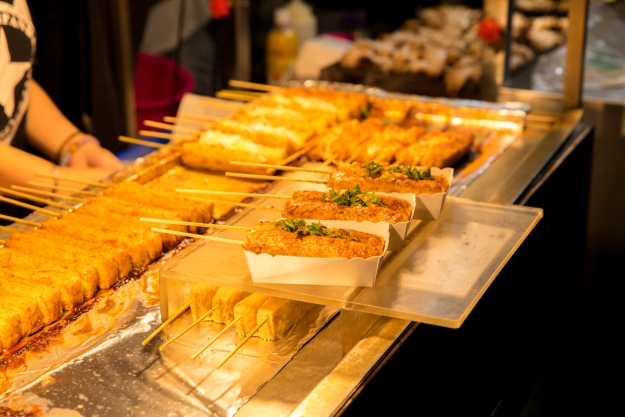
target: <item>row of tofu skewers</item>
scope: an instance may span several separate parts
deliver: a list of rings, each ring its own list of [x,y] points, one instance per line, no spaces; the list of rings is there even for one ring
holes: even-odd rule
[[[215,170],[262,174],[262,168],[246,165],[231,166],[229,160],[275,165],[283,165],[304,154],[313,160],[392,163],[437,167],[451,166],[469,151],[475,136],[470,129],[453,126],[449,128],[429,130],[422,126],[390,124],[378,117],[364,117],[369,107],[368,97],[364,94],[320,88],[284,88],[258,98],[249,104],[236,103],[206,98],[199,104],[227,109],[233,113],[225,117],[218,117],[184,113],[179,117],[166,117],[165,120],[178,124],[146,121],[147,126],[172,131],[168,133],[141,130],[141,135],[173,139],[169,145],[121,137],[120,140],[152,146],[177,149],[181,152],[182,162],[189,167]]]

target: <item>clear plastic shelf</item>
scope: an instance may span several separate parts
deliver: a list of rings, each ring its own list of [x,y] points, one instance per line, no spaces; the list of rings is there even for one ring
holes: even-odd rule
[[[449,197],[438,221],[413,221],[403,249],[387,256],[373,288],[274,284],[256,284],[252,282],[241,246],[210,241],[199,242],[173,259],[161,269],[161,305],[163,317],[184,303],[192,286],[196,283],[205,283],[333,306],[340,308],[453,328],[459,328],[479,299],[512,255],[541,218],[543,213],[542,209],[509,205],[496,205]],[[280,216],[278,212],[265,210],[247,210],[231,220],[233,225],[251,226],[260,218],[274,219]],[[242,231],[220,230],[215,236],[237,239],[243,239]],[[277,187],[272,192],[287,194],[302,186],[289,183]],[[275,200],[258,199],[261,204],[277,204]]]

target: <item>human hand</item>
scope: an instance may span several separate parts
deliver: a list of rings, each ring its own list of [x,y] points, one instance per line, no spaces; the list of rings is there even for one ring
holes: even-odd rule
[[[93,168],[71,167],[58,167],[58,173],[61,178],[74,178],[88,181],[97,182],[107,178],[119,170],[115,169],[109,168]],[[85,187],[84,184],[62,181],[64,180],[59,180],[59,184],[66,187],[81,189]]]
[[[72,156],[69,161],[68,166],[72,168],[104,168],[115,172],[121,170],[124,166],[122,162],[109,151],[101,147],[97,143],[87,143],[80,147]]]

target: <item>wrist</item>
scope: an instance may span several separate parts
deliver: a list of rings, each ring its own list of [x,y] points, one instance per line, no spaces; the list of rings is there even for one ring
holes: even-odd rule
[[[91,144],[95,145],[100,148],[100,142],[96,138],[91,135],[78,131],[78,132],[70,136],[61,149],[58,160],[58,164],[63,167],[69,166],[71,160],[75,153],[80,149],[86,145]]]

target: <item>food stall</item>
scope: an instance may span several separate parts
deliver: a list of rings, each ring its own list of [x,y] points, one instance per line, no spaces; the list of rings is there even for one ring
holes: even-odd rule
[[[437,210],[424,210],[431,216],[412,219],[402,248],[386,255],[372,286],[325,286],[253,281],[240,248],[209,241],[175,241],[163,257],[156,256],[119,281],[99,286],[109,288],[4,353],[0,359],[0,383],[5,396],[0,401],[0,410],[18,410],[33,414],[118,415],[123,414],[194,415],[337,415],[345,410],[370,378],[421,325],[460,328],[499,273],[543,217],[541,208],[524,207],[590,136],[591,127],[581,123],[582,111],[572,106],[559,112],[540,112],[521,103],[492,103],[455,99],[438,99],[394,93],[356,85],[307,82],[290,85],[296,91],[330,90],[365,96],[373,116],[414,120],[428,127],[440,125],[471,129],[475,137],[468,155],[456,163],[454,175]],[[189,294],[197,283],[282,298],[316,305],[282,340],[267,343],[255,338],[219,370],[223,357],[242,340],[233,332],[228,333],[197,359],[190,359],[195,351],[224,327],[215,323],[201,323],[166,348],[160,343],[183,331],[195,321],[190,314],[183,315],[154,340],[141,344],[160,324],[191,300]],[[157,192],[209,183],[221,184],[222,191],[258,192],[258,197],[246,202],[255,206],[234,212],[221,201],[221,225],[251,227],[260,218],[275,220],[279,217],[266,194],[287,195],[302,189],[301,182],[274,181],[270,184],[226,182],[221,174],[206,173],[203,182],[189,181],[183,173],[198,160],[185,155],[185,144],[180,147],[166,147],[139,160],[111,181],[103,194],[131,200],[145,188]],[[181,105],[179,117],[192,114],[215,118],[246,110],[239,104],[225,104],[188,94]],[[60,209],[49,207],[11,228],[23,231],[37,224],[47,225]],[[303,157],[295,166],[323,170],[333,154],[321,158]],[[82,196],[105,201],[99,185],[91,185]],[[218,229],[209,236],[231,239],[240,231]],[[178,121],[172,132],[192,133],[189,121]],[[13,235],[22,233],[3,229],[0,238],[11,248]],[[304,179],[324,181],[326,174],[317,172]],[[134,183],[124,194],[123,181]],[[278,97],[287,90],[275,90],[269,94]],[[208,223],[203,218],[188,218],[197,223]]]

